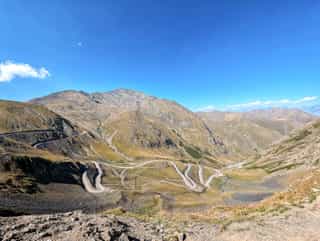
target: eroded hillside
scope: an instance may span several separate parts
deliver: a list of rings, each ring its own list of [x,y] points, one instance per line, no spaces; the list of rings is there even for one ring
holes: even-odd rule
[[[200,112],[198,114],[205,122],[218,136],[222,137],[229,152],[241,159],[258,153],[266,148],[273,143],[277,142],[286,137],[294,130],[304,127],[307,124],[317,119],[317,117],[296,109],[283,109],[275,108],[273,109],[258,110],[246,112],[220,112],[216,111],[208,112]]]
[[[319,146],[320,122],[316,121],[299,130],[292,132],[289,137],[284,137],[291,131],[312,120],[312,116],[296,111],[253,112],[249,114],[218,113],[219,123],[229,122],[229,126],[225,127],[221,124],[221,131],[228,141],[225,145],[217,136],[220,130],[199,118],[193,113],[174,103],[126,90],[120,90],[101,94],[88,94],[73,91],[59,93],[27,103],[0,101],[0,215],[38,214],[82,210],[93,213],[106,210],[107,215],[114,214],[124,217],[132,216],[151,222],[165,223],[170,231],[151,233],[157,237],[181,238],[186,237],[190,240],[206,240],[211,234],[229,240],[226,230],[230,228],[232,236],[236,227],[255,226],[254,220],[277,222],[283,213],[298,214],[297,219],[288,218],[288,224],[295,222],[303,223],[304,211],[300,207],[313,204],[319,193]],[[254,155],[244,161],[233,163],[228,161],[231,154],[237,156],[234,148],[242,142],[249,142],[242,135],[246,134],[254,140],[244,145],[243,151],[257,145]],[[57,224],[71,216],[87,220],[82,222],[84,229],[89,230],[91,225],[82,213],[57,216]],[[116,226],[104,226],[110,230],[120,227],[119,235],[141,237],[135,233],[122,229],[129,226],[115,222]],[[268,141],[284,139],[263,151],[259,151],[268,144],[257,142],[261,138]],[[7,229],[0,229],[0,235],[10,239],[11,231]],[[43,228],[46,234],[57,238],[55,229]],[[316,218],[307,223],[309,231],[317,222]],[[263,231],[274,230],[276,226],[273,222]],[[87,239],[86,233],[79,232],[80,238]],[[255,235],[251,228],[245,235]],[[184,230],[178,235],[171,230]],[[290,238],[295,235],[294,230],[290,230]],[[70,225],[69,231],[76,229],[74,225]],[[189,232],[184,228],[187,222]],[[233,136],[235,142],[229,143]],[[70,239],[75,238],[68,232]],[[316,232],[309,237],[316,237]],[[286,222],[283,227],[288,228]]]
[[[310,168],[317,167],[320,162],[320,121],[315,121],[305,127],[294,132],[286,139],[272,146],[268,149],[260,154],[253,163],[249,164],[251,168],[262,168],[266,170],[270,173],[278,171],[287,171],[292,169],[294,170],[299,167],[304,168]]]
[[[228,159],[228,153],[223,143],[207,125],[195,114],[178,104],[174,102],[150,96],[143,93],[124,89],[120,89],[111,92],[87,94],[83,92],[71,91],[60,92],[45,97],[32,100],[32,103],[41,104],[58,113],[96,134],[106,141],[110,143],[110,138],[116,142],[112,144],[118,149],[118,151],[131,158],[145,158],[151,155],[165,158],[169,157],[177,159],[198,159],[202,157],[208,156],[212,158],[223,158]]]

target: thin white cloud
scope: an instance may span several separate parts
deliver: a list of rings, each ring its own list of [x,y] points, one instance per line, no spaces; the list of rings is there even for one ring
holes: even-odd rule
[[[50,76],[50,74],[48,70],[43,67],[37,69],[33,67],[28,64],[20,63],[15,63],[11,61],[7,61],[0,63],[0,82],[9,82],[13,79],[17,77],[26,78],[36,78],[43,79],[49,76]]]
[[[298,99],[290,99],[268,100],[264,101],[258,100],[246,103],[235,104],[226,106],[221,108],[214,108],[216,107],[210,105],[205,107],[199,108],[195,111],[211,111],[215,110],[232,111],[243,111],[257,109],[263,108],[278,107],[297,107],[311,103],[318,100],[320,98],[317,96],[308,96]]]
[[[83,45],[83,43],[81,42],[77,42],[77,46],[80,47],[84,46]]]
[[[202,107],[195,110],[197,112],[208,112],[212,111],[217,110],[217,108],[211,105],[207,105],[209,106]]]
[[[273,100],[261,101],[259,100],[251,102],[239,104],[229,105],[225,107],[226,109],[231,110],[238,110],[247,109],[258,108],[277,107],[293,107],[300,104],[304,104],[305,103],[314,101],[318,99],[318,96],[307,96],[300,99],[287,99]]]
[[[302,103],[307,102],[314,101],[318,99],[318,96],[308,96],[306,97],[305,97],[297,101],[297,103]]]

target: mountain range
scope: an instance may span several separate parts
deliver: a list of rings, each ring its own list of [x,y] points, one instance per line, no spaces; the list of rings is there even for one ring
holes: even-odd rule
[[[112,141],[125,156],[132,158],[148,158],[152,156],[162,158],[172,157],[180,159],[187,158],[199,158],[203,156],[226,161],[242,159],[264,149],[269,145],[288,135],[293,130],[299,128],[316,119],[316,117],[301,110],[295,109],[282,109],[278,108],[251,111],[247,112],[219,112],[215,111],[194,113],[175,102],[157,98],[140,92],[123,89],[119,89],[110,92],[90,94],[76,91],[66,91],[57,93],[44,97],[32,100],[31,103],[40,104],[63,116],[107,141],[112,137]]]
[[[274,108],[270,109],[256,110],[245,112],[221,112],[217,111],[205,112],[199,112],[198,114],[214,132],[218,136],[223,137],[223,140],[229,152],[241,159],[246,157],[249,155],[253,155],[266,148],[271,144],[284,138],[289,135],[292,131],[303,127],[308,123],[315,121],[316,117],[301,110],[297,109]]]
[[[165,222],[170,227],[183,227],[189,221],[193,231],[187,233],[192,238],[192,234],[203,235],[191,221],[212,222],[221,229],[238,220],[250,220],[257,217],[261,218],[276,213],[311,202],[315,199],[318,188],[319,146],[320,121],[318,117],[298,109],[275,108],[245,112],[193,112],[173,101],[162,99],[132,90],[120,89],[107,92],[90,94],[80,91],[65,91],[34,99],[24,103],[4,100],[0,100],[0,215],[7,216],[26,214],[47,214],[80,210],[91,213],[104,212],[121,216],[128,215],[152,222]],[[213,228],[205,225],[201,229],[209,231]],[[127,230],[121,230],[121,234],[129,235]],[[116,223],[117,227],[128,224]],[[168,235],[177,235],[168,230]]]
[[[223,142],[219,139],[215,135],[202,119],[192,112],[175,102],[149,96],[143,93],[124,89],[120,89],[111,92],[87,94],[88,93],[73,91],[66,91],[54,94],[44,97],[32,100],[31,103],[45,106],[49,109],[65,117],[71,121],[84,128],[111,145],[122,158],[129,159],[141,159],[153,157],[160,158],[172,158],[176,159],[191,158],[199,158],[206,155],[210,158],[215,158],[224,156],[226,152]]]

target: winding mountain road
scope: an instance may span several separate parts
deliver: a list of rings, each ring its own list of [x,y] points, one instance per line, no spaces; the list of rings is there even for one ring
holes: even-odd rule
[[[195,186],[193,181],[191,180],[190,182],[190,178],[187,177],[189,165],[188,167],[184,174],[183,174],[174,162],[170,161],[170,163],[174,168],[177,173],[182,179],[184,183],[187,188],[193,191],[195,191]]]
[[[201,164],[197,165],[198,169],[198,176],[199,180],[196,182],[195,178],[190,176],[190,173],[193,167],[197,167],[194,164],[188,163],[184,171],[181,171],[175,162],[167,160],[160,160],[150,160],[140,163],[132,165],[124,166],[116,165],[104,162],[99,163],[94,161],[94,164],[98,172],[98,174],[95,179],[94,184],[91,184],[86,171],[83,174],[82,178],[84,187],[87,191],[91,193],[112,192],[112,189],[104,187],[101,183],[101,179],[103,174],[100,164],[109,167],[115,176],[119,177],[121,181],[122,186],[125,186],[125,181],[126,175],[128,170],[132,169],[141,168],[147,165],[157,163],[161,163],[165,162],[172,166],[177,174],[181,178],[185,188],[191,191],[199,193],[203,192],[210,187],[212,182],[215,178],[224,177],[224,172],[218,169],[212,168],[207,167],[207,169],[212,171],[213,173],[205,180],[204,168]],[[238,169],[243,166],[244,162],[231,165],[223,169]],[[160,180],[160,182],[164,182],[175,185],[182,186],[177,183],[173,183],[166,180]]]
[[[215,172],[205,181],[203,169],[203,165],[198,165],[198,172],[200,184],[199,184],[189,175],[191,170],[195,165],[188,163],[186,168],[184,172],[182,172],[179,168],[173,161],[165,160],[150,160],[134,165],[126,166],[122,166],[110,164],[105,162],[101,164],[106,166],[112,168],[113,173],[121,179],[121,182],[123,186],[124,184],[125,174],[127,173],[123,172],[130,169],[134,169],[143,167],[149,164],[151,164],[159,162],[165,162],[172,166],[175,170],[178,175],[179,176],[180,176],[186,188],[194,192],[198,192],[199,193],[204,191],[205,189],[210,188],[210,185],[214,178],[216,178],[224,176],[224,175],[219,169],[209,168]],[[122,169],[121,174],[116,170],[114,169]],[[175,183],[170,183],[173,184]]]
[[[75,134],[71,136],[67,136],[60,138],[56,138],[43,141],[35,143],[36,144],[32,144],[32,145],[34,148],[38,148],[40,145],[47,144],[52,142],[64,140],[70,138],[79,137],[84,135],[88,133],[85,131],[84,131],[79,134]]]
[[[151,160],[140,163],[134,165],[124,166],[115,165],[104,162],[102,163],[101,164],[106,166],[120,169],[133,169],[145,166],[149,164],[152,164],[158,162],[169,162],[166,160],[162,160],[158,159],[160,160]]]
[[[100,166],[100,164],[94,161],[95,162],[93,162],[96,168],[98,173],[96,177],[95,176],[94,184],[91,183],[89,179],[87,171],[85,171],[82,175],[82,182],[84,187],[87,192],[95,194],[105,192],[112,192],[113,190],[109,188],[103,186],[101,182],[102,180],[103,171]]]
[[[107,143],[113,151],[123,158],[130,161],[133,161],[133,158],[130,157],[123,153],[124,152],[119,151],[119,150],[113,143],[113,141],[112,143],[114,137],[118,132],[119,131],[115,130],[112,135],[106,138],[105,139]]]
[[[223,169],[239,169],[243,167],[247,162],[248,161],[240,161],[242,162],[233,163],[235,164],[230,164]]]

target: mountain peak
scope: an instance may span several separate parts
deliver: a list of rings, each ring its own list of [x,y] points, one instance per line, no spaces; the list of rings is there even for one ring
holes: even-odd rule
[[[48,95],[44,97],[39,97],[31,100],[28,102],[34,103],[46,101],[50,101],[56,99],[66,98],[70,99],[77,98],[75,99],[83,98],[87,98],[91,95],[83,91],[71,90],[62,90],[64,91],[55,92]]]
[[[138,149],[141,157],[149,153],[161,153],[166,156],[172,155],[176,158],[180,158],[185,155],[190,156],[186,152],[184,148],[191,147],[197,147],[201,151],[213,154],[221,154],[220,145],[216,143],[218,140],[199,117],[192,112],[175,102],[170,101],[147,95],[142,92],[123,88],[105,92],[97,92],[90,94],[77,91],[66,91],[33,100],[32,102],[44,105],[55,112],[67,118],[93,133],[103,136],[110,136],[117,130],[117,138],[124,150],[135,147],[135,153]],[[160,143],[169,143],[174,142],[174,145],[169,145],[167,149],[160,149],[164,146]],[[158,148],[148,148],[150,146]],[[148,141],[142,141],[141,138]]]
[[[134,94],[141,94],[145,95],[145,93],[141,91],[131,89],[125,88],[120,88],[107,92],[108,93],[119,93]]]

